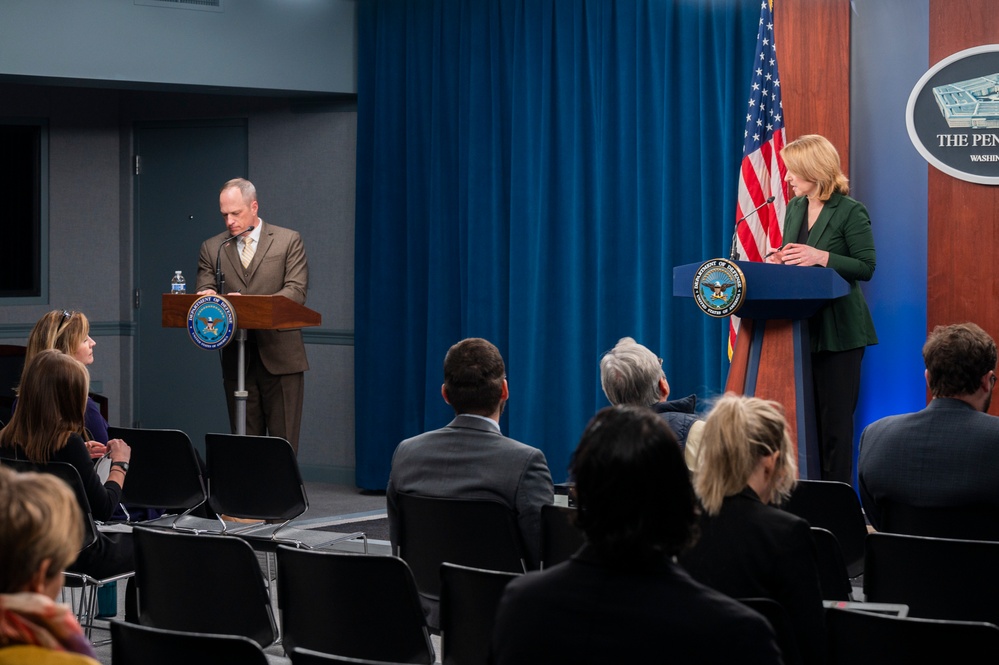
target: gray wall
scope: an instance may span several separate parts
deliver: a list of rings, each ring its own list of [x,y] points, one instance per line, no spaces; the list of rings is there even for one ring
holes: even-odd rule
[[[221,0],[222,11],[204,11],[179,3],[139,4],[145,0],[4,0],[0,5],[0,76],[64,79],[83,83],[176,85],[315,93],[356,93],[356,0]]]
[[[228,96],[0,84],[0,116],[47,118],[50,135],[49,301],[45,304],[0,306],[0,342],[23,344],[34,322],[49,309],[68,308],[86,312],[92,323],[96,360],[90,369],[95,388],[110,398],[109,422],[128,426],[135,417],[131,403],[134,330],[130,298],[134,263],[131,155],[132,127],[138,121],[245,117],[249,132],[249,175],[261,192],[261,216],[300,231],[307,242],[310,266],[309,307],[323,314],[324,327],[305,332],[311,370],[306,375],[306,398],[300,457],[303,473],[309,479],[353,483],[354,460],[353,357],[353,250],[356,113],[353,102],[307,105],[272,97]],[[222,228],[205,229],[206,238]]]

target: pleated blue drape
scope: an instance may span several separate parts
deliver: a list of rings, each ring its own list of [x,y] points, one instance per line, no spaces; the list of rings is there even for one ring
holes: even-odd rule
[[[443,358],[449,346],[466,337],[487,337],[505,357],[511,396],[501,426],[509,436],[544,450],[556,481],[565,480],[568,460],[588,419],[607,403],[599,384],[599,357],[623,336],[632,336],[661,355],[675,398],[694,392],[704,398],[721,392],[726,374],[725,323],[703,316],[690,299],[672,297],[672,267],[728,254],[750,73],[759,16],[759,2],[732,0],[366,0],[358,3],[359,36],[355,312],[356,481],[362,488],[385,488],[393,450],[400,440],[446,424],[454,414],[440,397]]]

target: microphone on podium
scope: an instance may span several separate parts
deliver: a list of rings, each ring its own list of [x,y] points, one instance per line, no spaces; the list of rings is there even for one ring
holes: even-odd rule
[[[739,260],[739,256],[737,243],[738,239],[738,232],[739,224],[746,220],[749,217],[756,213],[764,207],[773,203],[776,197],[772,195],[764,201],[764,202],[742,217],[735,223],[732,242],[730,258],[731,261],[735,261]]]

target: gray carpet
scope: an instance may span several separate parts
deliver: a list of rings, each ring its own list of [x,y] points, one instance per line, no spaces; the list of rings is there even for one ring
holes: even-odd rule
[[[389,532],[388,521],[386,517],[371,517],[354,520],[343,521],[334,524],[312,527],[314,530],[318,530],[330,532],[341,532],[360,531],[364,532],[369,540],[378,540],[389,541]]]

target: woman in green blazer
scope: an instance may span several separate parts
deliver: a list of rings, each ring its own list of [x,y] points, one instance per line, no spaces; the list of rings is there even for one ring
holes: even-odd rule
[[[794,194],[786,209],[782,249],[767,260],[788,265],[827,267],[833,269],[850,284],[849,294],[827,303],[809,321],[816,414],[823,479],[851,483],[853,474],[853,419],[860,387],[860,369],[865,347],[877,343],[873,320],[858,282],[871,280],[876,266],[875,248],[869,215],[864,205],[848,196],[848,180],[842,172],[838,152],[826,138],[818,135],[805,135],[785,146],[781,154],[787,169],[786,179]]]

